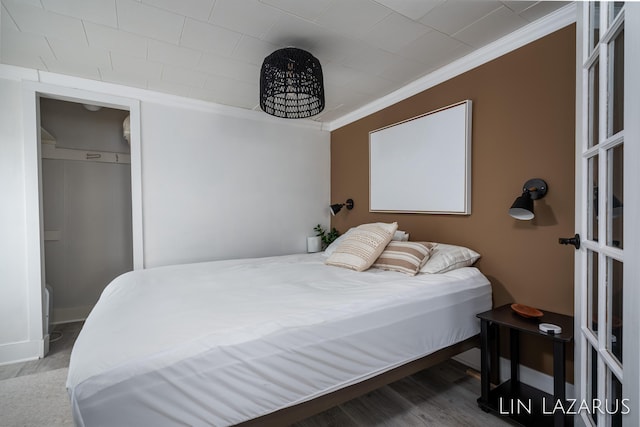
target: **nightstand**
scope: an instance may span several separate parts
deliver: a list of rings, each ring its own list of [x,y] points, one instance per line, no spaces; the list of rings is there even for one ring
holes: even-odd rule
[[[566,377],[565,359],[566,345],[573,341],[573,317],[546,311],[542,318],[525,318],[514,312],[509,304],[478,314],[481,321],[481,395],[477,402],[483,410],[507,417],[523,426],[553,426],[557,427],[573,425],[573,417],[555,405],[559,402],[567,410],[565,383]],[[521,332],[543,337],[553,341],[553,367],[554,393],[551,395],[521,382],[519,376],[519,341]],[[492,390],[490,384],[492,369],[497,370],[499,359],[499,327],[507,328],[509,332],[511,368],[511,378]],[[562,327],[562,332],[558,334],[550,334],[539,331],[539,323],[551,323]],[[492,360],[492,349],[498,357]]]

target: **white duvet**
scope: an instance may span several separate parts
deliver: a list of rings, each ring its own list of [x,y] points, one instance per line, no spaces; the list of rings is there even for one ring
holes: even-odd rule
[[[71,396],[75,420],[78,425],[123,426],[230,425],[268,413],[340,388],[420,357],[477,334],[480,328],[474,314],[491,308],[491,289],[488,281],[477,269],[469,267],[438,275],[421,274],[412,277],[399,273],[372,269],[361,273],[324,265],[321,253],[267,258],[223,261],[156,268],[127,273],[114,280],[105,290],[86,322],[72,352],[67,385]]]

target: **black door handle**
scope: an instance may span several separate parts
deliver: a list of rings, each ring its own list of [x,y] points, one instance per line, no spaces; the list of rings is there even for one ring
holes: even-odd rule
[[[574,237],[568,238],[559,238],[559,243],[565,245],[571,245],[575,246],[576,251],[580,248],[580,235],[576,233]]]

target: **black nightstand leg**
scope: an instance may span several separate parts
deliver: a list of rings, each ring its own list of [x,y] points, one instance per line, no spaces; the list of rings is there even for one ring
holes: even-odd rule
[[[489,322],[485,320],[481,320],[481,404],[488,404],[490,388],[490,377],[491,365],[489,355],[490,346],[489,345]]]
[[[510,365],[511,369],[511,383],[516,391],[519,387],[519,347],[520,349],[519,340],[519,331],[515,329],[510,329],[510,357],[511,361]]]
[[[554,406],[559,400],[563,406],[566,404],[566,396],[565,383],[566,379],[565,358],[565,343],[560,341],[554,341],[554,360],[553,365],[554,375]],[[565,424],[565,414],[561,411],[556,411],[554,415],[554,427],[563,427]]]

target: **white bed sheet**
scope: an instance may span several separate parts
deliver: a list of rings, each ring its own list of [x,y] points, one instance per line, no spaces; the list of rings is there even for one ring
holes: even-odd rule
[[[75,423],[80,426],[215,426],[233,425],[311,399],[386,371],[478,334],[480,325],[474,314],[491,309],[491,288],[487,279],[476,268],[468,267],[437,275],[420,274],[414,277],[375,269],[359,272],[324,265],[321,253],[257,259],[221,261],[156,268],[126,273],[113,281],[106,289],[85,323],[72,352],[67,385],[71,398]]]

